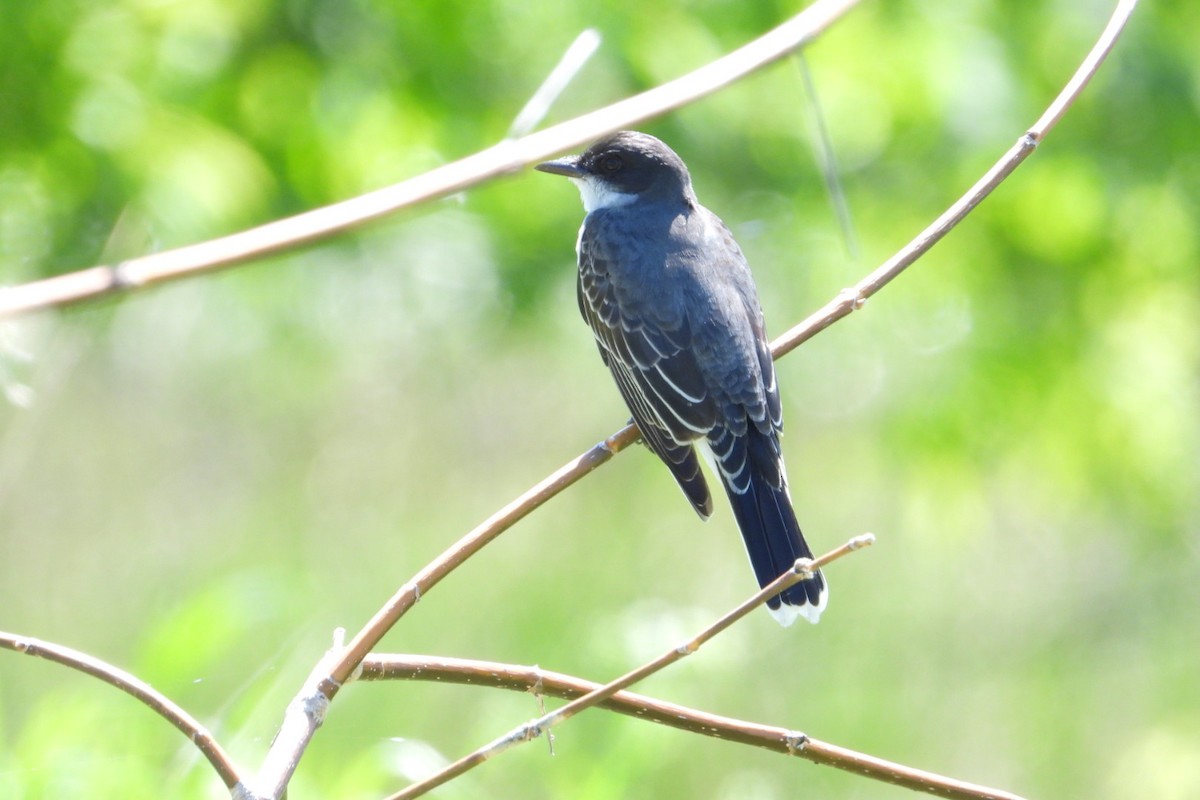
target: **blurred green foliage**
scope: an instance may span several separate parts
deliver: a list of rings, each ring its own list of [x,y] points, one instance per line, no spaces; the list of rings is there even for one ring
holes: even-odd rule
[[[791,728],[880,756],[1036,797],[1189,799],[1200,795],[1200,355],[1197,235],[1200,228],[1198,5],[1166,1],[1141,7],[1111,60],[1039,152],[948,239],[865,308],[781,362],[793,493],[810,540],[820,548],[872,529],[879,546],[832,568],[833,603],[821,626],[780,630],[764,612],[643,688],[666,699]],[[202,718],[247,767],[259,763],[287,702],[340,625],[355,630],[414,570],[537,479],[616,428],[626,416],[575,310],[572,243],[582,213],[571,186],[528,172],[268,263],[0,327],[0,373],[9,401],[0,411],[0,628],[69,644],[134,671]],[[0,14],[0,280],[9,284],[212,237],[393,182],[495,142],[578,31],[594,25],[605,43],[552,112],[559,120],[675,76],[751,38],[795,10],[791,3],[455,3],[310,0],[8,0]],[[649,126],[688,160],[701,198],[731,224],[755,267],[772,329],[780,333],[908,240],[974,180],[1040,113],[1099,34],[1109,3],[865,3],[808,51],[864,257],[849,259],[811,154],[812,111],[795,65],[786,62]],[[701,527],[654,458],[638,447],[552,502],[430,593],[385,642],[390,649],[525,662],[604,680],[673,644],[753,589],[728,513]],[[177,733],[122,695],[62,668],[0,652],[0,798],[222,797],[218,781]],[[439,797],[892,798],[902,791],[796,761],[593,712],[560,729],[552,758],[541,743],[507,754],[440,792]],[[458,686],[352,686],[341,695],[294,781],[291,797],[375,798],[536,714],[534,699]]]

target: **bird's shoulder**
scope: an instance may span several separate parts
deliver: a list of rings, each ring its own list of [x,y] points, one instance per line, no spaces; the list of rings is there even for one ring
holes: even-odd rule
[[[758,298],[746,259],[728,227],[717,215],[698,205],[690,210],[650,224],[629,215],[632,206],[590,212],[580,234],[578,298],[582,314],[593,329],[606,364],[633,368],[631,381],[644,380],[651,389],[656,379],[683,390],[704,408],[696,426],[720,423],[740,434],[751,420],[766,431],[779,427],[778,396]]]

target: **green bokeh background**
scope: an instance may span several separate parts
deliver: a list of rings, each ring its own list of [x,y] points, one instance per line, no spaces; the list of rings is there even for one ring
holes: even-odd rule
[[[830,569],[832,604],[821,625],[782,630],[763,612],[640,688],[665,699],[792,729],[883,757],[1039,798],[1200,797],[1200,296],[1196,254],[1200,217],[1200,5],[1144,3],[1099,77],[1034,157],[951,236],[864,309],[781,361],[789,470],[802,524],[818,550],[870,529],[879,545]],[[76,647],[135,672],[200,717],[245,766],[257,766],[289,700],[339,625],[354,630],[420,566],[518,493],[619,426],[626,416],[575,309],[572,244],[582,211],[567,182],[528,171],[287,256],[123,298],[0,325],[0,628]],[[560,120],[676,76],[746,41],[796,10],[788,2],[559,4],[284,0],[5,0],[0,8],[0,282],[10,284],[209,238],[395,182],[495,142],[577,32],[594,25],[605,42],[551,113]],[[728,221],[753,263],[772,331],[780,333],[896,250],[955,198],[1039,116],[1101,30],[1108,2],[865,3],[808,50],[862,253],[849,257],[812,154],[812,110],[795,63],[786,62],[648,126],[689,161],[700,198]],[[636,447],[525,521],[436,588],[385,640],[386,649],[512,661],[606,680],[675,644],[754,588],[728,510],[701,526],[654,457]],[[894,798],[906,792],[800,761],[592,711],[558,730],[552,757],[542,742],[509,753],[436,793],[440,798]],[[116,691],[59,667],[0,651],[0,798],[223,797],[218,780],[175,731]],[[532,696],[423,684],[374,684],[343,691],[295,778],[290,797],[376,798],[538,713]]]

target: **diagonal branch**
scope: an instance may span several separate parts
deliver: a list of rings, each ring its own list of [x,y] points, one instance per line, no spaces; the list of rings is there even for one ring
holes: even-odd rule
[[[457,192],[493,178],[508,174],[613,131],[630,126],[688,104],[781,59],[812,40],[856,4],[857,0],[818,0],[802,12],[750,43],[685,75],[627,99],[523,137],[502,141],[477,153],[389,187],[214,240],[136,258],[111,266],[98,266],[0,290],[0,319],[36,310],[66,305],[203,273],[277,253],[356,227],[396,211]]]
[[[61,664],[99,679],[127,693],[169,722],[191,740],[213,767],[227,788],[233,790],[243,783],[240,771],[207,729],[171,700],[131,674],[97,658],[61,645],[0,631],[0,647]]]
[[[391,796],[388,800],[403,800],[423,795],[503,752],[539,737],[551,728],[587,709],[598,705],[629,686],[694,653],[705,643],[763,604],[766,600],[798,582],[811,579],[817,569],[874,542],[874,535],[864,534],[818,558],[797,560],[793,568],[766,586],[687,642],[664,653],[657,658],[604,685],[592,690],[557,709],[518,727],[507,734],[463,757],[431,776]],[[802,736],[796,743],[797,748],[803,745]]]
[[[620,691],[597,705],[608,710],[685,731],[799,757],[820,765],[833,767],[884,782],[954,800],[1021,800],[1013,794],[918,770],[824,742],[794,730],[726,717],[671,703],[628,691]],[[601,685],[584,679],[535,667],[520,666],[496,662],[423,655],[372,654],[363,661],[360,678],[364,680],[419,680],[509,689],[571,700],[599,689]]]
[[[839,295],[799,324],[778,338],[773,344],[773,353],[779,358],[836,321],[861,308],[868,299],[918,259],[960,222],[1019,166],[1040,144],[1082,92],[1112,49],[1137,4],[1137,0],[1119,0],[1103,32],[1065,87],[1030,129],[961,197],[902,249],[850,289],[843,290]]]

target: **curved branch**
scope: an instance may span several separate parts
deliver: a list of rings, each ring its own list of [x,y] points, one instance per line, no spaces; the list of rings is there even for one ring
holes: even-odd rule
[[[685,731],[794,756],[884,782],[954,800],[1021,800],[1017,795],[918,770],[824,742],[796,731],[727,717],[663,701],[633,692],[621,691],[601,702],[599,706],[619,713]],[[601,688],[599,684],[569,675],[538,668],[495,662],[444,657],[388,654],[373,654],[364,660],[360,677],[364,680],[420,680],[509,689],[571,700]]]
[[[961,197],[902,249],[850,289],[843,290],[839,295],[799,324],[782,335],[772,345],[773,353],[779,358],[830,325],[863,306],[868,299],[918,259],[960,222],[1019,166],[1040,144],[1082,92],[1113,47],[1137,4],[1137,0],[1120,0],[1096,43],[1064,88],[1031,128]]]
[[[97,678],[127,693],[169,722],[192,741],[217,772],[226,787],[232,791],[244,782],[240,773],[229,756],[205,728],[182,708],[144,682],[127,672],[91,656],[67,647],[36,639],[0,631],[0,647],[60,664]]]
[[[859,0],[818,0],[798,15],[740,48],[692,72],[640,94],[529,135],[502,141],[477,153],[389,187],[214,240],[132,259],[113,266],[98,266],[0,290],[0,319],[36,310],[70,304],[211,271],[287,250],[361,225],[398,210],[458,192],[492,178],[512,173],[563,151],[589,142],[600,135],[633,125],[693,102],[768,65],[807,44]]]

